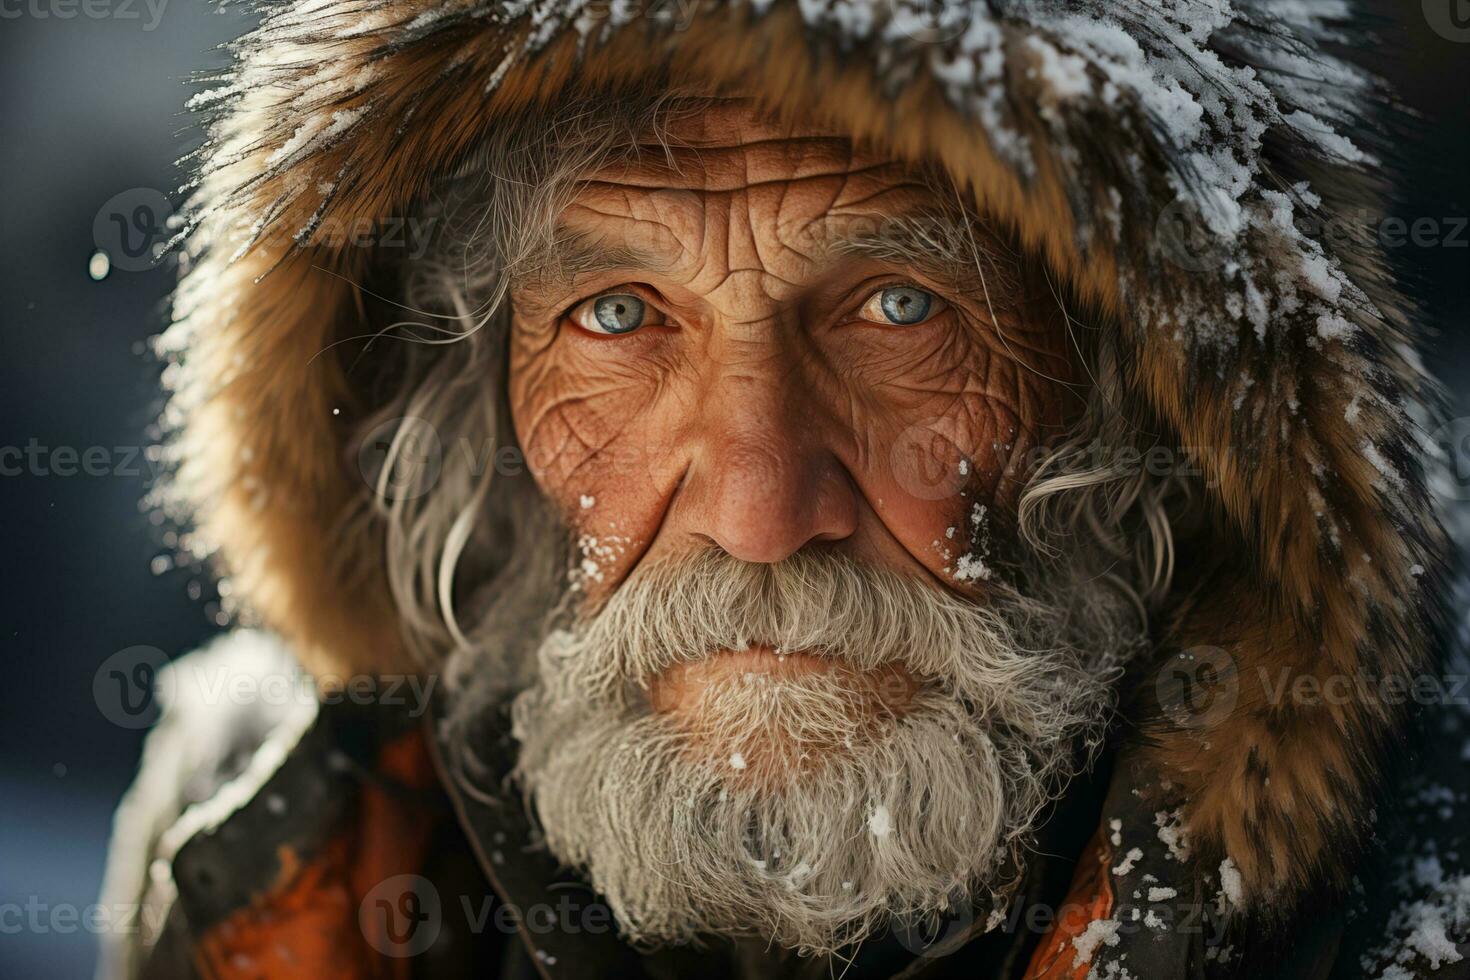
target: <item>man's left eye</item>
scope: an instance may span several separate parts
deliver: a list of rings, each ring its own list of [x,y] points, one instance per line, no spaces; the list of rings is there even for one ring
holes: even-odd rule
[[[570,318],[585,330],[599,335],[619,335],[631,333],[645,326],[663,325],[664,321],[659,312],[634,293],[614,292],[599,295],[581,303],[571,311]]]
[[[873,293],[865,302],[859,313],[862,318],[875,323],[902,326],[909,326],[922,323],[941,312],[945,307],[944,301],[933,293],[913,285],[898,285],[884,288]]]

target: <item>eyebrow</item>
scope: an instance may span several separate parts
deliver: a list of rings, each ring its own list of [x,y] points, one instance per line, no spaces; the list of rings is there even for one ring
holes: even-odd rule
[[[573,284],[579,280],[611,271],[634,270],[666,270],[673,264],[668,259],[647,251],[629,246],[609,243],[593,234],[576,230],[559,223],[545,239],[533,245],[517,261],[511,275],[514,287],[531,286],[545,288]]]
[[[974,216],[943,211],[897,216],[875,216],[843,220],[853,226],[839,231],[825,246],[830,254],[859,255],[914,268],[951,287],[964,289],[992,271],[1009,280],[1017,270],[1016,255],[981,226]]]
[[[954,289],[967,288],[993,272],[1000,274],[1003,284],[1016,273],[1016,255],[982,227],[974,217],[940,210],[900,216],[860,215],[820,218],[812,226],[831,225],[834,234],[816,241],[818,261],[834,256],[862,256],[911,268]],[[512,275],[513,286],[549,289],[572,285],[579,280],[611,272],[671,269],[674,263],[669,257],[626,245],[609,243],[598,236],[558,223],[548,237],[530,247],[515,264]]]

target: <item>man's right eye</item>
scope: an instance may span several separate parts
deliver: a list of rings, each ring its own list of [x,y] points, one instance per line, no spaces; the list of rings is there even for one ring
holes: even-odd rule
[[[661,316],[638,296],[631,293],[618,292],[601,294],[579,303],[570,313],[570,318],[579,326],[592,333],[602,335],[618,335],[631,333],[644,326],[655,325],[663,322]]]

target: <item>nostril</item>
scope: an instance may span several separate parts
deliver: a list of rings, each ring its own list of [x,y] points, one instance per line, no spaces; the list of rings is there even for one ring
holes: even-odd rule
[[[856,533],[858,521],[860,492],[852,475],[833,458],[828,472],[816,484],[816,516],[819,529],[812,539],[823,541],[843,540]]]
[[[783,560],[810,542],[840,540],[856,530],[857,512],[856,492],[846,471],[826,452],[809,452],[774,440],[768,443],[731,445],[710,462],[706,495],[702,495],[701,531],[723,549],[743,561],[769,563]]]

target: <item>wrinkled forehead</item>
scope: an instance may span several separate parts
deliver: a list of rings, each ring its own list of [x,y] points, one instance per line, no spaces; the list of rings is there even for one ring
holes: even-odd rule
[[[704,109],[675,110],[657,119],[652,129],[638,136],[633,151],[596,170],[595,178],[631,188],[662,187],[714,192],[752,191],[773,180],[831,180],[843,178],[901,179],[909,170],[887,154],[854,141],[846,135],[818,124],[775,118],[744,102],[718,102]],[[909,175],[918,184],[917,174]]]
[[[840,255],[875,252],[925,262],[940,280],[973,263],[985,235],[975,227],[957,192],[936,168],[903,161],[815,124],[772,118],[747,102],[731,100],[698,111],[674,112],[624,151],[586,174],[574,186],[548,240],[548,252],[531,266],[565,269],[578,278],[612,266],[670,271],[709,260],[821,267]]]

